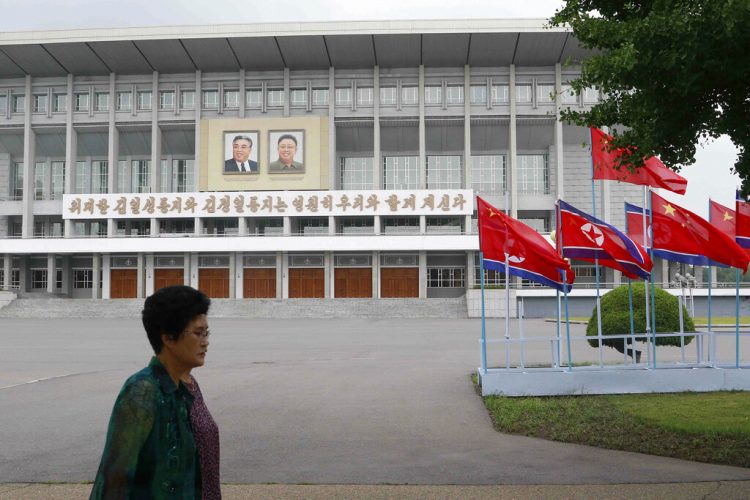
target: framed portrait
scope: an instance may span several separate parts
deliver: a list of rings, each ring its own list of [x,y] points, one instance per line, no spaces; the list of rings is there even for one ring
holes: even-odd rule
[[[305,134],[304,130],[284,130],[282,131],[269,131],[269,166],[268,170],[269,174],[286,174],[305,173]]]
[[[259,160],[260,156],[259,131],[224,131],[224,161],[223,174],[247,174],[251,175],[260,173]]]

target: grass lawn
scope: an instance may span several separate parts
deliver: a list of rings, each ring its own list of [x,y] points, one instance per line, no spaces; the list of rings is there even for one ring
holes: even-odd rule
[[[606,448],[623,450],[704,462],[750,467],[750,392],[713,392],[700,393],[541,397],[505,397],[491,396],[483,397],[497,431]]]

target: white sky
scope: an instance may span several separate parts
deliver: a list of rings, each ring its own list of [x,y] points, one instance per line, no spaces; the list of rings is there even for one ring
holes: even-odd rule
[[[548,18],[563,2],[556,0],[389,0],[368,1],[346,0],[264,0],[116,0],[0,0],[0,31],[14,31],[176,25],[235,24],[261,22],[293,22],[316,21],[440,19],[492,18]],[[735,190],[739,185],[739,178],[729,172],[736,158],[736,150],[727,137],[698,149],[696,164],[684,168],[681,174],[688,179],[687,195],[683,196],[665,194],[670,200],[701,215],[706,217],[709,196],[717,202],[733,207]]]

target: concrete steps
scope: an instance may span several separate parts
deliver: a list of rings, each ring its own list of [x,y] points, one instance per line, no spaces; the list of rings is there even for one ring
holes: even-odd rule
[[[210,317],[285,318],[385,317],[390,318],[467,318],[466,298],[419,299],[287,299],[283,300],[267,299],[213,299],[210,311]],[[97,300],[91,299],[28,298],[14,300],[8,305],[0,309],[0,317],[13,318],[61,318],[65,317],[132,318],[139,317],[143,306],[143,299],[127,299]]]

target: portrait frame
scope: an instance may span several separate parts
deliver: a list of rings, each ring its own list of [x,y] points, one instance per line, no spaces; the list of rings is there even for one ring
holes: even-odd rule
[[[283,130],[268,130],[268,174],[305,174],[306,168],[305,130],[299,129],[287,129]],[[290,166],[284,166],[280,160],[278,146],[279,139],[286,135],[293,136],[296,140],[296,152],[292,159],[294,163]]]
[[[259,175],[260,171],[260,161],[261,155],[260,134],[260,130],[234,130],[230,131],[224,131],[223,136],[224,165],[221,172],[225,175]],[[233,142],[238,136],[249,137],[252,142],[251,151],[248,160],[255,165],[255,171],[241,171],[235,170],[237,167],[233,155]]]

